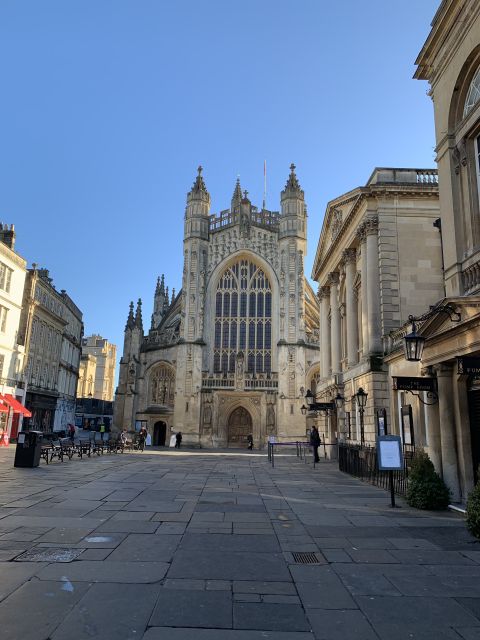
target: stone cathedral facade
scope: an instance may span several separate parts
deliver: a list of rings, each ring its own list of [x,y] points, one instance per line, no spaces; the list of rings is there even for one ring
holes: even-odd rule
[[[150,331],[144,333],[141,301],[131,306],[125,330],[124,348],[115,403],[114,427],[130,430],[142,423],[149,429],[154,445],[168,444],[171,432],[182,431],[184,444],[205,447],[245,447],[247,435],[252,434],[255,447],[263,447],[271,435],[280,441],[305,436],[306,421],[300,410],[311,373],[318,365],[318,307],[316,297],[304,276],[304,260],[306,249],[307,216],[304,196],[293,166],[281,196],[281,211],[277,212],[253,206],[237,180],[230,208],[217,215],[210,213],[210,198],[200,169],[187,199],[184,223],[183,279],[181,292],[170,297],[163,278],[157,281]]]

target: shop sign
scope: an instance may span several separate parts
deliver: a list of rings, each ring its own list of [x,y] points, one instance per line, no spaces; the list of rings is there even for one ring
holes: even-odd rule
[[[468,375],[476,379],[480,379],[480,357],[457,357],[458,374],[464,375]]]
[[[393,377],[393,389],[399,391],[436,392],[436,378],[420,377]]]

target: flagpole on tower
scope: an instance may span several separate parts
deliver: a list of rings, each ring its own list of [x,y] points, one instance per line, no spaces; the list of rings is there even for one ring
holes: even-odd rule
[[[266,168],[266,160],[264,160],[264,189],[263,206],[263,210],[267,209],[266,208],[266,195],[267,187]]]

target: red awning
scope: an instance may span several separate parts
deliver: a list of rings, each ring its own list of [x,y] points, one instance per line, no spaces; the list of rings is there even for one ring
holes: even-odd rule
[[[0,413],[3,412],[9,413],[9,406],[6,406],[8,405],[3,403],[7,401],[5,399],[4,401],[2,396],[0,396]]]
[[[15,413],[20,413],[24,415],[24,417],[31,417],[32,413],[17,400],[10,394],[6,394],[2,395],[0,393],[0,399],[7,403],[13,409]]]

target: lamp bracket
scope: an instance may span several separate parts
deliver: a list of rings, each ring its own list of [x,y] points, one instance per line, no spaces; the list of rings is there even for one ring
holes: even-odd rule
[[[437,392],[433,391],[429,391],[425,392],[426,394],[427,400],[424,400],[421,396],[419,392],[415,393],[414,391],[409,390],[405,390],[406,393],[409,393],[418,398],[421,403],[425,405],[430,406],[434,405],[438,403],[439,399]]]

